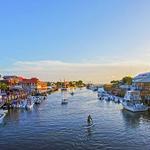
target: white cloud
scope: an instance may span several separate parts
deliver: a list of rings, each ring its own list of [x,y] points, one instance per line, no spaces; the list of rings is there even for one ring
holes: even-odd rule
[[[104,62],[99,63],[95,63],[89,60],[85,61],[90,63],[71,63],[59,61],[46,60],[34,61],[19,61],[12,64],[11,68],[9,68],[2,71],[5,73],[21,75],[28,77],[31,77],[36,76],[44,80],[50,81],[63,80],[64,78],[68,80],[77,80],[81,79],[85,81],[89,81],[100,82],[105,83],[103,82],[108,82],[114,79],[119,79],[124,76],[127,75],[134,75],[140,72],[148,71],[150,70],[149,63],[141,60],[127,61],[126,58],[121,60],[122,59],[116,58],[110,60],[108,57]]]

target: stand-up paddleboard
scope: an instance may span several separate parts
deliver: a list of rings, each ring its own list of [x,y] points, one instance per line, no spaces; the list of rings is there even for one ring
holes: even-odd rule
[[[94,124],[84,126],[84,128],[88,129],[94,126],[96,124],[92,123]]]

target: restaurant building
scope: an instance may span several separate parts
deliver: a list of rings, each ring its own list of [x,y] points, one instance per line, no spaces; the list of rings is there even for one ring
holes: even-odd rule
[[[41,93],[42,92],[46,92],[48,87],[47,88],[47,83],[39,80],[38,78],[33,78],[29,79],[23,79],[21,83],[23,89],[29,93],[37,92]]]

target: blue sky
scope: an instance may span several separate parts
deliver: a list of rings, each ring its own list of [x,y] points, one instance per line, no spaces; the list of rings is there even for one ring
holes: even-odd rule
[[[71,79],[85,78],[85,75],[90,77],[86,80],[92,80],[96,77],[96,81],[109,81],[109,76],[107,72],[105,74],[105,65],[111,65],[115,63],[115,71],[113,77],[116,78],[126,74],[135,74],[144,71],[149,71],[149,64],[148,66],[150,47],[150,1],[148,0],[78,0],[24,0],[7,0],[3,1],[0,1],[0,50],[1,54],[0,65],[0,71],[4,74],[8,73],[11,74],[19,74],[27,76],[38,76],[44,80],[58,80],[61,76],[61,75],[56,78],[49,73],[58,66],[57,61],[61,62],[65,68],[63,76]],[[40,69],[32,73],[32,63],[36,64],[37,69],[40,63],[45,64],[45,60],[54,65],[47,66],[50,70],[46,69],[47,71]],[[95,66],[100,65],[94,71],[94,75],[88,74],[86,72],[92,72],[90,64],[95,64]],[[118,71],[121,67],[124,72],[124,63],[126,66],[126,71],[121,74]],[[73,69],[67,68],[64,63],[71,64]],[[132,64],[140,68],[133,70],[130,68]],[[69,71],[73,73],[70,77],[66,77]],[[78,67],[77,72],[81,72],[82,76],[75,72],[77,65]],[[54,71],[59,75],[59,69]],[[83,72],[84,68],[88,68],[87,71]],[[104,79],[105,75],[107,75],[108,79]],[[45,72],[42,75],[38,72]],[[102,71],[104,74],[100,77]],[[21,69],[25,66],[26,69]],[[122,67],[119,66],[123,63]]]

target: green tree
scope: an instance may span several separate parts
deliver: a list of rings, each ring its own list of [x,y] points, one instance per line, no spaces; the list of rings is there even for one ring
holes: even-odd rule
[[[63,86],[62,83],[63,82],[58,82],[60,81],[56,82],[56,84],[57,88],[61,88]]]
[[[111,81],[112,86],[114,87],[118,87],[120,83],[120,81],[118,80],[115,80]]]
[[[123,84],[131,85],[132,83],[132,77],[127,76],[122,79]]]
[[[76,82],[76,86],[80,87],[84,85],[83,81],[81,80],[77,81]]]
[[[8,90],[8,85],[5,83],[1,83],[0,81],[0,89],[3,90]]]

